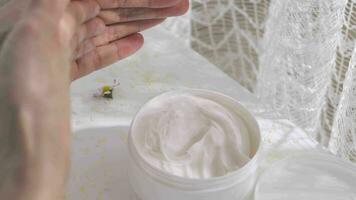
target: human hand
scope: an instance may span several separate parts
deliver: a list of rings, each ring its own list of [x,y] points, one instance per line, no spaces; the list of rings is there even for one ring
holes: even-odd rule
[[[169,17],[182,15],[188,10],[189,4],[189,0],[128,0],[97,0],[102,9],[99,15],[104,21],[107,24],[113,24],[125,22],[129,22],[142,20],[157,19],[163,19]]]
[[[80,35],[84,22],[90,21],[99,11],[97,4],[93,1],[43,0],[14,0],[18,5],[11,3],[6,5],[7,9],[13,8],[12,12],[0,12],[1,35],[0,50],[0,199],[27,200],[38,200],[59,199],[63,198],[69,165],[69,139],[70,135],[69,104],[70,66],[77,62],[73,59],[80,37],[86,38],[88,34]]]
[[[77,78],[132,54],[142,46],[143,38],[138,32],[161,22],[159,18],[131,22],[129,18],[125,21],[110,22],[93,17],[99,12],[98,5],[92,0],[70,2],[66,0],[11,0],[0,12],[0,140],[0,197],[7,199],[58,199],[62,197],[69,163],[69,87],[71,79]],[[176,8],[173,4],[160,4],[156,11]],[[90,48],[83,48],[91,42],[95,45]],[[103,26],[103,20],[109,27],[108,29]],[[150,3],[154,8],[159,4]],[[7,166],[1,165],[8,162]],[[1,157],[5,154],[9,157]],[[167,15],[156,15],[163,17]]]
[[[152,27],[164,21],[165,18],[169,17],[182,15],[188,10],[189,4],[189,0],[96,0],[102,9],[98,17],[103,20],[107,27],[104,32],[93,38],[86,40],[79,48],[79,52],[78,56],[82,57],[77,61],[78,65],[73,67],[73,79],[79,78],[96,70],[106,66],[114,62],[118,59],[124,58],[131,54],[131,52],[127,52],[124,48],[115,55],[114,45],[106,46],[114,41],[119,42],[129,36],[136,33]]]
[[[76,33],[71,42],[73,53],[73,61],[71,65],[71,78],[75,79],[108,65],[116,61],[127,57],[137,51],[143,45],[143,39],[140,34],[134,34],[140,31],[150,27],[158,23],[157,21],[153,21],[142,24],[136,30],[138,31],[133,31],[133,26],[125,26],[117,27],[113,30],[109,28],[106,28],[104,21],[97,17],[95,17],[83,22],[77,29]],[[9,0],[0,10],[0,47],[2,43],[1,38],[5,38],[8,33],[18,21],[22,19],[31,0]],[[98,3],[93,0],[72,1],[82,10],[74,17],[83,18],[87,8],[82,6],[81,4],[90,5],[91,14],[92,16],[97,15],[100,8]],[[93,38],[101,33],[100,38],[93,40]]]

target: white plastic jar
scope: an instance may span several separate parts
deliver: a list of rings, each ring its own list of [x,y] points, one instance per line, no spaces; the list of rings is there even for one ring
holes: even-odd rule
[[[261,138],[259,127],[255,119],[249,111],[245,109],[242,105],[232,98],[217,92],[206,90],[191,89],[193,90],[188,90],[165,93],[165,96],[172,94],[183,93],[196,95],[203,98],[212,99],[232,111],[242,119],[248,129],[250,144],[251,160],[241,168],[237,170],[222,176],[203,179],[194,179],[173,175],[154,167],[147,162],[139,153],[133,142],[132,135],[136,129],[136,118],[141,114],[142,110],[138,112],[131,126],[129,140],[129,152],[130,156],[129,173],[131,185],[138,196],[143,200],[238,200],[243,199],[252,194],[257,176],[258,161],[260,156]],[[151,100],[151,101],[161,97],[161,95]]]

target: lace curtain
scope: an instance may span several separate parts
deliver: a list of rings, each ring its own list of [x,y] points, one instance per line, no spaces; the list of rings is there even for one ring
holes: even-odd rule
[[[287,118],[305,130],[322,144],[336,154],[346,159],[356,162],[356,52],[355,48],[356,28],[356,0],[351,0],[191,0],[192,7],[191,12],[186,18],[185,23],[179,22],[180,26],[184,25],[190,27],[190,41],[192,48],[215,64],[262,100],[265,113],[273,113],[276,118]],[[174,32],[183,37],[188,29],[178,28]],[[170,20],[168,28],[173,28],[175,22]]]

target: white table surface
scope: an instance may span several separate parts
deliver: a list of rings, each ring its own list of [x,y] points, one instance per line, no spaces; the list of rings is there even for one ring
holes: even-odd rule
[[[231,96],[244,104],[251,104],[258,103],[257,99],[235,81],[222,72],[169,33],[159,27],[145,33],[146,43],[143,49],[137,54],[126,60],[117,63],[108,68],[94,73],[73,83],[72,88],[72,119],[74,132],[73,137],[73,162],[67,200],[108,200],[117,199],[122,200],[135,199],[129,186],[125,171],[126,162],[125,145],[128,127],[134,115],[147,100],[163,92],[183,88],[197,88],[215,90]],[[317,143],[312,140],[301,130],[297,128],[287,121],[275,121],[264,119],[259,119],[264,145],[266,150],[266,163],[270,163],[299,150],[311,150],[317,148]],[[114,100],[99,99],[92,97],[98,88],[107,84],[112,84],[116,78],[122,84],[114,90]],[[105,131],[105,127],[116,127],[117,133]],[[94,128],[86,131],[89,126]]]
[[[252,95],[235,81],[222,72],[216,67],[181,42],[160,27],[144,33],[146,42],[143,48],[139,53],[127,59],[117,63],[108,68],[94,73],[84,78],[77,81],[72,84],[72,96],[73,124],[74,128],[85,126],[89,124],[108,123],[108,121],[127,124],[142,105],[151,98],[163,92],[181,88],[198,88],[215,90],[231,96],[243,102],[250,102],[256,100]],[[108,84],[112,84],[116,78],[121,84],[115,91],[113,101],[93,98],[94,92],[101,86]]]

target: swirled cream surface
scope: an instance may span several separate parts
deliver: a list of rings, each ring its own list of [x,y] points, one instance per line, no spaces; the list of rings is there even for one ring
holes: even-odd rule
[[[248,130],[242,118],[232,109],[225,106],[212,98],[207,98],[196,95],[184,93],[172,94],[166,95],[162,95],[154,99],[144,106],[138,114],[132,127],[131,136],[138,154],[152,166],[166,172],[177,176],[198,179],[216,177],[225,175],[238,169],[245,165],[250,159],[250,144]]]

